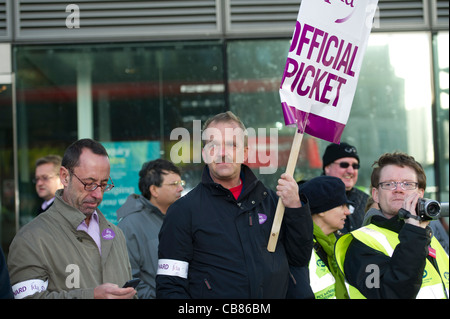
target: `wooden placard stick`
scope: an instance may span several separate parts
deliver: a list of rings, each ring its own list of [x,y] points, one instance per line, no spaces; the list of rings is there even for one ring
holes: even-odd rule
[[[282,202],[281,198],[279,198],[272,227],[267,249],[270,252],[274,252],[276,247],[284,214],[285,208]],[[299,153],[303,137],[304,134],[296,130],[292,144],[290,153],[286,169],[286,174],[293,176]]]

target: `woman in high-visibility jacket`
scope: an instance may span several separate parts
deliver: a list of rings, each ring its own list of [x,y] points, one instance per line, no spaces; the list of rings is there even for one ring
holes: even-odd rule
[[[310,209],[313,222],[314,245],[309,266],[309,271],[310,285],[316,299],[344,299],[348,298],[344,283],[344,279],[342,274],[339,270],[334,257],[334,248],[336,240],[335,232],[344,227],[345,221],[350,212],[347,206],[349,202],[346,196],[345,185],[340,178],[329,176],[319,176],[308,181],[300,186],[299,191],[307,197],[310,205]]]

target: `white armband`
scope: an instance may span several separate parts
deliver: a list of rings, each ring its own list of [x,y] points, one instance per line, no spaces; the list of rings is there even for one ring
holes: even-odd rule
[[[189,263],[187,262],[177,260],[169,259],[159,259],[158,262],[158,266],[157,275],[161,275],[176,276],[186,279],[187,279],[188,273]]]
[[[21,282],[20,282],[12,286],[12,289],[14,294],[14,298],[17,299],[21,299],[34,294],[37,293],[47,290],[48,284],[48,280],[44,282],[43,280],[35,279],[30,279],[32,280],[28,280]]]

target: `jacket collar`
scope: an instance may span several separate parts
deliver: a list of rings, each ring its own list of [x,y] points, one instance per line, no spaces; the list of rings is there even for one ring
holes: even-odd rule
[[[117,216],[117,220],[120,220],[125,217],[132,214],[136,213],[140,213],[144,211],[164,217],[164,214],[146,198],[141,194],[130,194],[127,198],[125,202],[116,212]]]
[[[246,196],[252,191],[260,184],[264,188],[264,192],[266,191],[265,187],[258,179],[249,167],[245,164],[241,164],[241,169],[240,176],[242,180],[243,184],[242,194],[241,192],[240,198],[244,198]],[[207,165],[205,165],[202,176],[202,184],[212,190],[213,194],[219,195],[223,195],[225,193],[230,191],[221,185],[213,181],[210,175],[209,168]],[[267,191],[265,195],[263,196],[267,195]]]
[[[362,225],[365,226],[369,224],[374,224],[377,226],[393,231],[397,233],[400,231],[404,224],[404,221],[399,219],[397,215],[389,219],[384,216],[381,211],[374,208],[371,208],[366,214]]]
[[[72,228],[76,230],[76,229],[83,221],[86,217],[82,212],[66,203],[63,199],[62,196],[64,189],[58,189],[55,194],[55,200],[53,205],[55,210],[66,220],[68,221]]]
[[[56,190],[54,203],[52,206],[62,218],[66,219],[75,231],[78,226],[85,220],[86,216],[82,212],[66,203],[62,198],[63,190],[64,189]],[[111,228],[112,224],[108,221],[98,208],[96,210],[101,231],[107,228]]]
[[[249,167],[244,164],[241,164],[241,168],[240,177],[242,180],[244,187],[244,189],[250,187],[250,186],[258,181],[257,177],[254,174]],[[209,168],[206,164],[205,166],[202,175],[202,183],[206,185],[220,185],[216,183],[215,183],[212,178],[210,174]]]
[[[48,209],[49,213],[53,213],[58,218],[62,218],[66,220],[69,224],[74,234],[78,232],[77,228],[83,221],[86,217],[82,212],[66,203],[63,199],[62,196],[64,189],[56,190],[54,204]],[[98,217],[99,227],[100,231],[101,249],[102,249],[101,256],[103,265],[105,263],[113,245],[113,240],[117,234],[114,232],[116,231],[115,226],[108,221],[98,208],[96,210]],[[110,237],[103,236],[105,230],[109,235],[110,233]]]

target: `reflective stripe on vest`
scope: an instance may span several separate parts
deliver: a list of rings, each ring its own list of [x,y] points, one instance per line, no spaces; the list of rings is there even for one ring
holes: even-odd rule
[[[348,283],[344,270],[344,262],[346,253],[349,246],[353,239],[352,233],[347,233],[338,239],[335,245],[335,253],[336,261],[340,270],[344,275],[344,282],[350,299],[365,299],[364,295],[361,294],[358,289]]]
[[[383,228],[371,224],[367,226],[354,231],[351,234],[341,237],[336,245],[336,260],[342,272],[345,258],[345,254],[351,241],[351,235],[363,243],[372,248],[380,251],[389,256],[392,256],[394,249],[399,243],[398,234]],[[436,250],[437,256],[436,260],[439,268],[439,273],[427,259],[421,288],[416,298],[419,299],[434,299],[447,298],[448,294],[449,278],[449,263],[448,256],[437,240],[433,237],[430,245]],[[357,289],[346,282],[346,285],[350,298],[365,298]]]
[[[391,246],[386,236],[379,232],[371,228],[367,227],[363,227],[363,228],[358,229],[358,231],[362,232],[372,237],[376,240],[377,243],[381,244],[384,249],[383,253],[391,257],[394,251],[394,247]],[[355,238],[359,239],[357,236]]]
[[[313,249],[309,265],[309,269],[310,285],[316,299],[335,299],[335,279],[331,272],[322,260]]]

